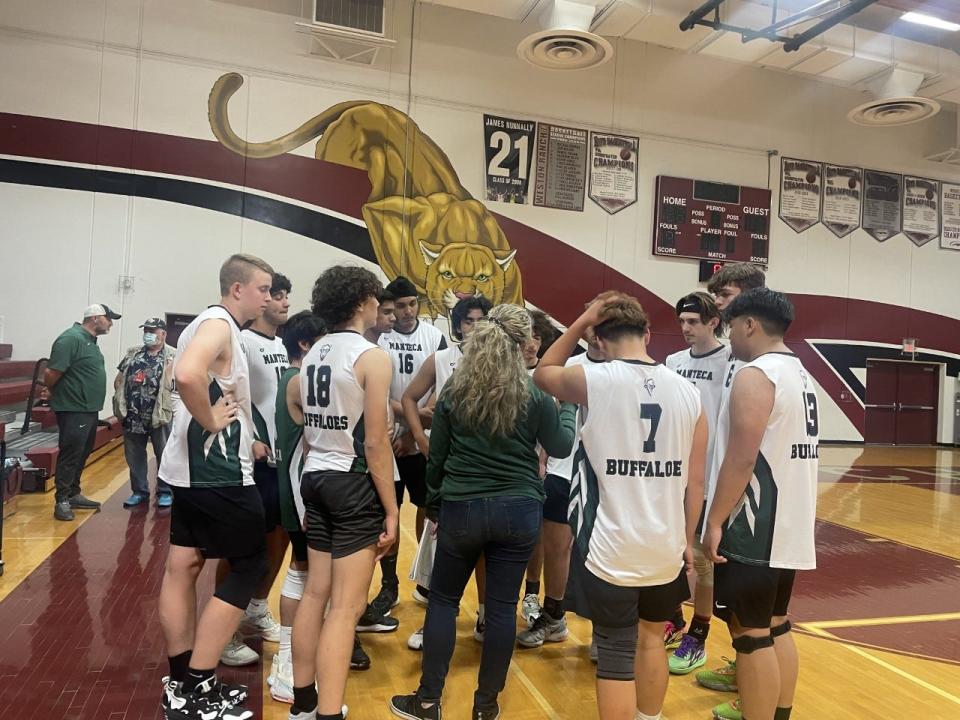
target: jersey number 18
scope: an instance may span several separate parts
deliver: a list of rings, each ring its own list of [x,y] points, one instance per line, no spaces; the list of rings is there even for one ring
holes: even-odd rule
[[[308,385],[307,390],[307,404],[312,406],[327,407],[330,401],[331,368],[327,365],[316,366],[311,365],[306,368],[306,373]]]

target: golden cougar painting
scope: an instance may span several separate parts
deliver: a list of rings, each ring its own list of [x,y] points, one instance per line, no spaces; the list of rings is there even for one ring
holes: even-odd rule
[[[493,215],[464,189],[448,157],[407,115],[389,106],[369,101],[353,101],[336,104],[291,132],[268,142],[250,143],[236,135],[230,125],[227,112],[228,101],[244,82],[241,75],[229,72],[218,79],[211,90],[208,107],[211,130],[222,145],[234,152],[253,159],[278,156],[319,137],[314,157],[366,171],[372,191],[361,209],[378,263],[390,280],[400,275],[410,278],[420,294],[421,313],[433,317],[446,316],[460,298],[480,294],[494,303],[523,304],[520,272],[515,261],[515,254]]]

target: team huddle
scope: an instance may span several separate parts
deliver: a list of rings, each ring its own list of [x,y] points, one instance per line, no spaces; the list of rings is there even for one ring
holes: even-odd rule
[[[473,577],[480,606],[473,635],[483,646],[471,718],[497,720],[513,651],[566,640],[568,610],[591,621],[600,720],[659,720],[670,675],[695,674],[701,687],[740,694],[712,711],[719,719],[789,720],[799,661],[787,617],[796,571],[814,569],[818,417],[815,384],[782,340],[795,315],[787,296],[766,288],[763,272],[747,263],[722,268],[703,291],[679,299],[675,312],[688,348],[659,362],[649,355],[649,320],[636,299],[615,290],[598,295],[560,336],[542,313],[469,295],[450,308],[450,338],[420,318],[417,289],[402,276],[384,287],[372,272],[358,267],[334,266],[321,273],[312,290],[311,309],[288,317],[291,282],[257,257],[234,254],[220,269],[221,303],[202,312],[181,334],[176,350],[173,428],[158,473],[173,491],[170,549],[158,606],[170,664],[161,702],[167,720],[251,720],[246,687],[219,682],[215,666],[253,664],[260,656],[244,642],[252,636],[279,643],[268,679],[273,699],[291,704],[289,720],[345,719],[344,695],[349,672],[371,667],[361,634],[397,631],[399,510],[405,496],[416,506],[416,536],[420,540],[413,600],[425,606],[424,623],[409,636],[407,647],[422,653],[420,683],[413,693],[390,698],[389,711],[407,720],[440,720],[443,688],[456,642],[456,620],[465,588]],[[737,658],[716,670],[703,669],[712,615],[726,622]],[[206,559],[218,558],[215,592],[198,617],[196,585]],[[277,623],[266,602],[289,549]],[[376,565],[381,571],[380,590],[367,602]],[[681,607],[692,595],[694,615],[688,627]],[[522,629],[517,633],[517,607],[523,583]]]

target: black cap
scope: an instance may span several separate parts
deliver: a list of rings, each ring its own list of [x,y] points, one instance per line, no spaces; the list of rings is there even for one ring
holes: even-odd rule
[[[397,299],[405,297],[418,296],[416,288],[410,280],[403,276],[399,276],[387,285],[385,289],[393,295]]]
[[[156,317],[149,318],[141,325],[138,327],[146,329],[148,328],[155,329],[161,329],[166,330],[166,325],[165,321]]]

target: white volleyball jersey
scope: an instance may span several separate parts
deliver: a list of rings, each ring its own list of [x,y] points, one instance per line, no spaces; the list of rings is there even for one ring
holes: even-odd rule
[[[580,430],[585,414],[582,407],[578,406],[575,424],[575,435],[572,452],[565,458],[547,457],[546,474],[560,477],[568,481],[573,477],[575,464],[574,460],[579,446]],[[565,364],[565,368],[577,365],[598,364],[604,362],[603,360],[592,360],[587,353],[580,353],[569,358]]]
[[[393,370],[390,393],[391,399],[399,402],[404,391],[419,371],[426,359],[432,354],[447,347],[446,339],[439,329],[418,319],[417,324],[412,332],[405,334],[396,329],[381,335],[378,344],[390,354]],[[426,396],[419,401],[420,407],[424,407],[430,398]],[[402,431],[408,430],[402,418],[398,418]]]
[[[248,328],[241,333],[247,356],[250,375],[250,385],[255,435],[255,439],[266,444],[275,452],[276,446],[276,435],[275,414],[278,384],[281,376],[288,366],[288,359],[285,347],[279,337],[268,337],[255,330]],[[275,459],[271,459],[271,464],[275,464]]]
[[[665,365],[695,385],[700,392],[701,401],[708,426],[708,442],[706,455],[704,492],[706,498],[708,487],[707,479],[711,474],[711,469],[714,458],[714,444],[722,394],[731,357],[728,347],[721,345],[714,350],[702,355],[695,355],[692,348],[672,354],[665,360]]]
[[[302,361],[300,387],[301,401],[304,413],[304,437],[307,444],[307,454],[303,472],[323,471],[367,472],[364,450],[364,391],[356,379],[354,366],[362,354],[377,347],[358,333],[348,331],[330,333],[314,344]]]
[[[437,351],[434,356],[435,372],[436,378],[434,392],[438,398],[442,390],[452,375],[457,365],[462,357],[462,352],[459,344],[451,344],[450,346],[442,350]]]
[[[742,498],[726,522],[719,550],[721,554],[739,562],[776,568],[806,570],[816,568],[814,537],[816,512],[818,465],[818,405],[814,384],[797,357],[790,353],[771,352],[743,365],[736,374],[748,368],[758,368],[775,386],[774,406],[763,437],[751,479]],[[730,415],[724,411],[718,421],[718,471],[729,442]],[[708,506],[713,502],[715,486],[711,489]]]
[[[736,374],[745,364],[733,356],[731,351],[724,373],[724,377],[720,392],[720,399],[716,424],[712,439],[712,453],[708,454],[705,476],[705,491],[708,501],[713,495],[728,438],[728,426],[721,427],[719,418],[728,414],[731,389]]]
[[[701,412],[698,389],[661,364],[622,360],[608,362],[583,366],[586,381],[589,413],[581,429],[581,471],[571,484],[571,523],[587,568],[598,577],[618,586],[644,587],[662,585],[675,580],[683,564],[686,535],[684,499],[695,427]]]
[[[220,376],[208,372],[210,402],[214,403],[229,392],[238,407],[236,419],[226,428],[215,434],[210,433],[194,420],[175,389],[172,395],[173,419],[170,436],[165,447],[157,475],[171,486],[205,488],[253,485],[252,468],[253,423],[248,364],[241,336],[240,326],[225,307],[217,305],[206,309],[183,330],[179,338],[173,369],[175,374],[177,364],[202,323],[212,320],[225,320],[231,329],[231,366],[228,375]]]

